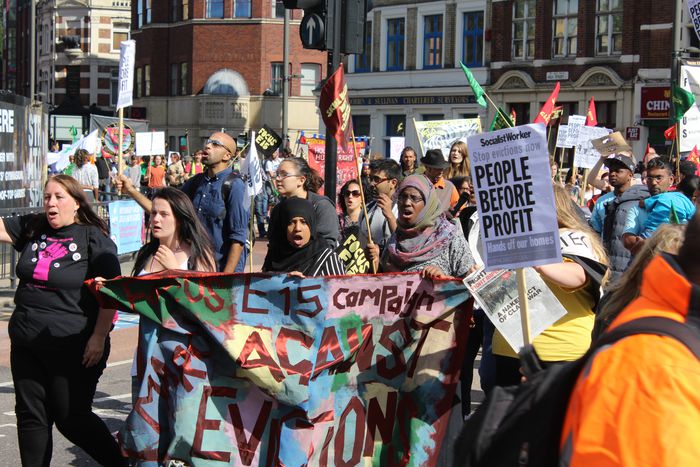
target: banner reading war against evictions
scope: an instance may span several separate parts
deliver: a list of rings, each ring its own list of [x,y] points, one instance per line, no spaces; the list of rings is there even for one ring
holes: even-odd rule
[[[194,466],[252,465],[256,466],[435,465],[445,433],[469,330],[468,291],[459,281],[426,281],[417,274],[407,274],[299,279],[284,275],[191,273],[180,277],[160,275],[106,281],[98,294],[103,306],[129,310],[141,314],[137,366],[139,388],[136,403],[118,437],[124,451],[150,466],[177,459]]]
[[[561,262],[558,228],[549,164],[545,126],[541,124],[530,124],[468,137],[468,146],[471,163],[471,171],[481,225],[483,256],[487,271],[498,269],[513,269],[522,267]]]

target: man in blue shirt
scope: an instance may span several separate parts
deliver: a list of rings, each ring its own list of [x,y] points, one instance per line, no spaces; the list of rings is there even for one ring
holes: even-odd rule
[[[183,185],[182,189],[192,201],[199,218],[211,236],[219,271],[228,273],[244,271],[247,252],[245,247],[249,217],[249,207],[245,193],[245,184],[241,178],[232,172],[230,165],[236,148],[235,140],[225,133],[215,131],[205,143],[203,162],[206,169],[203,173],[192,177]],[[147,211],[151,211],[152,205],[150,200],[135,189],[127,177],[122,176],[117,185],[122,185],[125,192]]]

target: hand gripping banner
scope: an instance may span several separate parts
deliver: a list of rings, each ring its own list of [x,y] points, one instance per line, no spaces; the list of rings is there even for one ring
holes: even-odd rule
[[[147,466],[178,459],[192,466],[256,465],[271,466],[435,465],[447,424],[467,340],[470,310],[469,293],[459,281],[426,281],[416,274],[403,274],[297,279],[284,275],[188,273],[187,277],[162,275],[107,281],[97,294],[103,306],[124,309],[141,314],[137,363],[139,391],[136,403],[118,437],[124,451]]]

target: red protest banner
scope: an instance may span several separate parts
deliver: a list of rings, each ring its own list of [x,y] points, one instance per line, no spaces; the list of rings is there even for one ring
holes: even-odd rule
[[[345,182],[354,179],[359,179],[358,169],[355,162],[355,157],[352,148],[352,144],[348,144],[347,149],[344,149],[339,145],[337,152],[337,188],[336,197]],[[306,138],[306,142],[308,147],[308,160],[310,167],[316,169],[320,174],[324,174],[325,168],[325,140],[316,138]],[[365,141],[356,141],[357,152],[361,154],[364,150],[365,146]],[[324,195],[322,187],[319,193]]]
[[[321,115],[327,129],[327,134],[335,138],[339,146],[346,150],[352,133],[351,109],[348,97],[348,88],[344,78],[343,66],[342,63],[322,87],[320,95],[319,104]]]

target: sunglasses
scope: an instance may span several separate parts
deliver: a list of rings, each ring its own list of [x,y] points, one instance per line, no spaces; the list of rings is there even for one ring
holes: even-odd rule
[[[229,153],[233,153],[225,144],[218,140],[214,139],[208,139],[205,144],[209,144],[222,147],[222,148],[226,149]]]
[[[384,178],[374,175],[370,177],[370,181],[376,184],[378,184],[377,185],[389,180],[389,178]]]
[[[360,197],[361,195],[361,194],[359,190],[354,190],[346,192],[344,196],[347,197]]]

